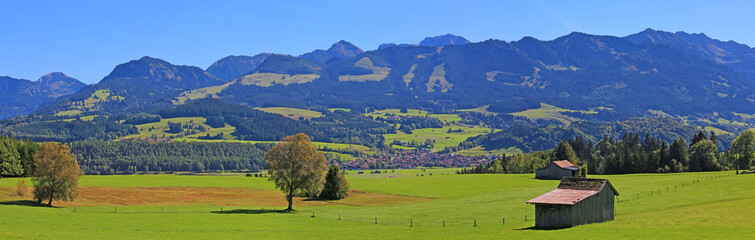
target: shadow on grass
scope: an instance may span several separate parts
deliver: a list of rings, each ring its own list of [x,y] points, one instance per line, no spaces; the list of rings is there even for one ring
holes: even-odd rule
[[[51,207],[45,204],[39,204],[38,202],[29,200],[14,200],[12,201],[4,201],[0,202],[0,205],[14,205],[21,206],[40,207]]]
[[[265,209],[233,209],[235,210],[217,211],[212,211],[212,213],[221,214],[259,214],[278,213],[291,213],[293,212],[289,210],[285,210]],[[294,213],[296,211],[294,210],[293,210]]]
[[[539,227],[533,226],[531,227],[515,229],[516,230],[551,230],[558,230],[570,228],[571,227]]]

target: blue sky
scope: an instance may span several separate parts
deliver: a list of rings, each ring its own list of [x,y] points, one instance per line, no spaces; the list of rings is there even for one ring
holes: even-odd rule
[[[755,32],[751,26],[755,21],[755,1],[485,1],[463,0],[414,1],[141,1],[25,1],[3,0],[0,4],[0,75],[35,80],[46,73],[60,71],[87,83],[98,82],[118,64],[147,55],[163,59],[175,64],[207,67],[217,60],[228,55],[253,55],[264,51],[296,55],[316,49],[324,49],[342,38],[366,50],[372,50],[382,43],[417,43],[425,37],[450,33],[463,36],[475,42],[492,38],[511,41],[527,36],[548,40],[576,31],[594,34],[624,36],[650,28],[667,31],[703,32],[713,38],[738,41],[755,47]]]

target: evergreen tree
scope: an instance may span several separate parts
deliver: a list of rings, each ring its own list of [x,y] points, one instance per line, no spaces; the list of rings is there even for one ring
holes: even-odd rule
[[[3,138],[0,144],[0,177],[5,176],[22,176],[24,173],[24,169],[21,161],[20,156],[14,144],[11,140],[11,138]]]
[[[553,154],[551,159],[554,161],[563,160],[567,160],[574,164],[578,166],[582,164],[581,163],[575,152],[571,146],[567,141],[560,141],[556,148],[554,149]]]
[[[684,166],[686,166],[689,160],[689,156],[688,149],[687,145],[683,138],[679,138],[672,143],[669,149],[669,157],[672,162],[670,167],[676,171],[674,172],[680,172],[684,171]]]
[[[694,135],[691,142],[689,146],[691,147],[693,145],[702,140],[703,140],[707,139],[707,135],[706,137],[702,130],[697,133],[699,134]]]
[[[320,193],[319,197],[323,199],[334,200],[342,199],[348,196],[347,192],[349,187],[348,182],[347,182],[343,173],[338,166],[332,165],[326,175],[325,179],[325,183],[321,193]]]

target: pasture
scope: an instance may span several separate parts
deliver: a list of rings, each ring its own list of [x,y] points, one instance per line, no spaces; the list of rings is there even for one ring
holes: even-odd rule
[[[456,146],[460,143],[468,138],[492,132],[490,128],[479,127],[477,126],[470,127],[453,125],[445,126],[442,128],[425,128],[413,130],[411,134],[403,133],[400,132],[395,134],[384,134],[385,144],[391,145],[390,144],[397,140],[408,142],[414,141],[420,144],[424,143],[428,139],[434,141],[434,151],[440,151],[447,147]],[[396,148],[401,148],[404,146],[392,145]]]
[[[78,200],[58,208],[26,206],[10,193],[17,179],[0,179],[0,224],[0,238],[92,239],[199,238],[327,239],[338,238],[441,239],[454,238],[473,239],[572,238],[645,238],[686,239],[705,238],[728,239],[749,238],[755,225],[750,216],[755,210],[755,175],[734,175],[730,172],[593,176],[608,178],[621,194],[616,205],[616,220],[558,230],[542,230],[530,229],[534,224],[534,207],[524,201],[556,188],[558,181],[534,180],[532,174],[493,175],[455,175],[452,169],[402,169],[394,172],[389,170],[381,176],[350,172],[347,176],[353,191],[351,197],[337,201],[312,201],[297,198],[294,214],[275,211],[286,207],[284,197],[264,178],[237,175],[217,176],[142,175],[116,176],[84,176],[81,180],[81,196]]]

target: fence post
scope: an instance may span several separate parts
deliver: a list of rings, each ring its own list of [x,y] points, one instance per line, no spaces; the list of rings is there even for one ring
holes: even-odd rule
[[[315,217],[315,213],[313,210],[312,215],[311,217],[314,218]]]
[[[221,214],[223,211],[223,207],[221,205],[220,210]]]
[[[502,218],[502,225],[505,225],[505,218]]]
[[[442,226],[445,227],[445,220],[443,220],[443,222]]]
[[[377,219],[377,217],[375,217],[375,224],[378,224]]]
[[[413,227],[413,219],[410,219],[410,227]]]
[[[340,222],[341,218],[341,214],[339,212],[339,219],[338,219]]]
[[[474,223],[474,227],[477,227],[477,221],[475,218]]]
[[[114,208],[114,213],[117,213],[117,207]]]
[[[77,212],[77,208],[75,207],[74,209],[74,213],[76,213]]]

